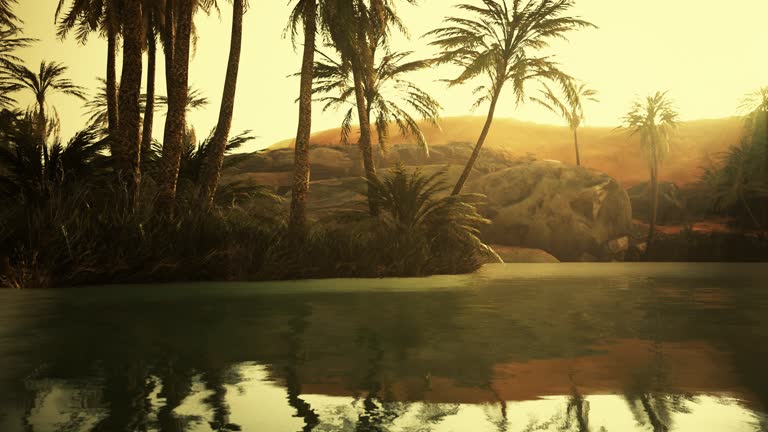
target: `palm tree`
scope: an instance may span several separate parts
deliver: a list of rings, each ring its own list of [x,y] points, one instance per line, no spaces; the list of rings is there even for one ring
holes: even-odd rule
[[[141,150],[142,155],[146,154],[150,149],[152,142],[154,119],[156,88],[157,37],[162,16],[162,3],[150,0],[144,0],[143,6],[144,24],[146,35],[147,63],[146,83],[146,94],[142,127]]]
[[[85,102],[84,106],[89,114],[88,124],[106,128],[108,122],[108,118],[106,81],[100,77],[101,84],[98,89],[98,92]],[[199,89],[189,86],[187,111],[206,107],[209,103],[209,99],[203,95]],[[156,112],[163,107],[167,112],[168,102],[167,97],[163,95],[156,95],[152,112]],[[141,94],[139,101],[140,110],[146,111],[147,103],[149,98],[147,94]]]
[[[211,151],[203,169],[203,175],[201,187],[201,204],[208,209],[213,204],[213,200],[220,176],[225,152],[233,117],[242,41],[243,17],[247,5],[245,0],[233,0],[233,18],[231,36],[230,50],[219,117],[215,132],[211,141]]]
[[[137,1],[128,1],[123,4],[121,19],[123,48],[122,53],[122,68],[118,102],[119,121],[117,138],[112,136],[112,140],[118,140],[120,144],[113,146],[113,150],[118,150],[116,156],[118,180],[126,185],[128,204],[131,208],[137,204],[141,174],[140,168],[141,146],[141,113],[139,103],[143,73],[143,49],[145,35],[144,28],[143,8],[141,3]]]
[[[99,31],[107,40],[107,62],[106,71],[108,118],[108,130],[112,133],[117,133],[119,114],[117,71],[116,63],[118,40],[120,29],[119,5],[116,0],[72,0],[72,4],[67,11],[63,12],[68,0],[59,0],[54,20],[59,21],[57,33],[60,38],[64,39],[70,31],[75,30],[77,39],[80,43],[85,44],[90,33]]]
[[[442,50],[436,60],[441,63],[452,63],[462,68],[462,72],[455,78],[447,80],[449,86],[463,84],[480,76],[488,80],[474,91],[481,94],[474,107],[490,101],[487,118],[469,161],[453,190],[453,194],[460,193],[478,157],[484,142],[489,132],[498,100],[505,83],[511,82],[518,104],[524,100],[525,86],[531,81],[540,82],[556,82],[567,92],[570,77],[560,70],[560,65],[547,56],[535,56],[553,40],[565,38],[568,32],[594,25],[578,17],[566,15],[574,6],[574,0],[513,0],[482,0],[482,7],[471,4],[461,4],[455,7],[471,14],[472,18],[458,17],[449,17],[444,20],[446,26],[426,33],[436,39],[430,44]]]
[[[47,113],[47,98],[54,93],[60,93],[76,97],[80,99],[85,99],[84,89],[76,85],[70,80],[64,77],[68,68],[60,63],[42,61],[38,72],[34,72],[23,65],[13,64],[8,66],[8,74],[7,91],[14,92],[24,90],[32,92],[35,98],[36,117],[38,138],[42,144],[41,149],[47,159],[47,145],[49,117]]]
[[[402,76],[429,67],[432,62],[427,60],[403,61],[413,52],[391,52],[387,51],[379,61],[374,74],[373,88],[365,90],[367,115],[374,120],[377,135],[382,152],[386,152],[389,136],[389,125],[395,123],[403,136],[413,136],[427,156],[429,148],[417,120],[409,113],[410,108],[425,120],[436,126],[439,118],[440,104],[428,94]],[[317,99],[325,104],[324,111],[329,109],[350,106],[346,112],[342,126],[341,142],[348,145],[355,102],[353,98],[355,92],[349,64],[320,53],[325,60],[315,63],[315,76],[316,82],[313,92],[328,95]]]
[[[290,16],[289,26],[294,44],[300,23],[303,27],[304,37],[304,44],[300,77],[299,115],[294,154],[294,173],[289,221],[289,227],[292,233],[304,233],[306,225],[306,203],[310,177],[309,142],[311,132],[313,68],[317,27],[317,0],[298,0]]]
[[[657,92],[647,97],[643,101],[639,100],[634,102],[630,110],[623,120],[623,128],[629,131],[630,135],[639,135],[643,153],[649,163],[651,185],[652,203],[650,222],[645,255],[647,256],[651,248],[655,232],[659,194],[658,179],[660,167],[669,151],[669,146],[672,135],[678,124],[678,114],[674,108],[666,92]]]
[[[17,24],[19,21],[15,14],[13,12],[12,8],[17,2],[17,0],[0,0],[0,28],[5,27],[5,29],[14,30],[18,29]]]
[[[748,118],[752,126],[756,128],[762,123],[764,124],[764,135],[765,143],[763,175],[764,180],[768,185],[768,86],[756,90],[750,94],[746,95],[742,102],[741,109],[748,111]],[[763,115],[762,121],[757,121],[758,116]]]
[[[8,69],[17,66],[21,63],[21,59],[14,54],[17,50],[28,46],[35,40],[27,38],[18,37],[19,30],[14,28],[9,28],[5,29],[0,29],[0,109],[6,109],[11,107],[15,102],[10,94],[8,79]]]
[[[584,120],[583,104],[587,101],[598,102],[597,96],[597,91],[587,87],[585,83],[569,83],[570,89],[563,93],[562,97],[558,97],[551,87],[544,85],[539,97],[530,97],[531,101],[539,104],[554,113],[562,117],[567,123],[573,135],[576,157],[576,164],[580,167],[580,156],[578,140],[578,129]]]
[[[374,88],[375,76],[374,58],[376,49],[381,46],[386,46],[391,27],[405,32],[405,28],[394,8],[394,0],[372,0],[368,2],[361,0],[328,0],[323,10],[322,23],[329,40],[341,57],[343,62],[349,62],[353,79],[356,106],[360,130],[360,137],[358,142],[361,152],[367,179],[369,183],[375,179],[376,171],[372,153],[370,116],[366,108],[366,90],[370,91]],[[375,201],[369,199],[369,208],[372,215],[378,215],[378,210]],[[413,5],[417,0],[403,0]]]
[[[158,179],[159,189],[157,204],[161,214],[167,217],[173,217],[180,160],[183,149],[183,141],[186,128],[186,120],[191,36],[193,29],[193,17],[198,10],[208,11],[216,4],[215,0],[166,0],[163,30],[163,44],[166,62],[166,80],[168,99],[168,112],[165,125],[161,163],[163,168]]]

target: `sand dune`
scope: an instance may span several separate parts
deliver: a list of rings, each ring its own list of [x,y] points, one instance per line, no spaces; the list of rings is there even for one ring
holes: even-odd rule
[[[662,180],[683,184],[695,182],[699,177],[701,167],[707,164],[709,160],[738,142],[743,131],[743,119],[736,117],[719,119],[699,120],[681,123],[677,134],[671,144],[671,151],[662,168],[661,175]],[[629,136],[627,132],[605,127],[585,127],[579,130],[582,165],[609,173],[627,187],[648,180],[648,165],[642,157],[638,138]],[[575,163],[572,133],[565,127],[538,124],[503,118],[494,121],[486,143],[490,147],[501,147],[520,156],[533,155],[538,158],[559,160],[569,163]],[[430,144],[437,145],[464,142],[474,143],[483,125],[484,117],[451,117],[442,119],[440,129],[428,125],[424,127],[424,134]],[[315,145],[337,145],[339,141],[339,129],[334,129],[315,133],[310,141]],[[414,143],[395,134],[391,140],[391,144]],[[292,146],[292,139],[274,144],[273,148]]]

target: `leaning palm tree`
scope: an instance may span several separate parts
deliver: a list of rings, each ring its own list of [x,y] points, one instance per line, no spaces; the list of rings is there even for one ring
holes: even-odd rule
[[[42,143],[42,151],[47,155],[47,144],[49,115],[47,113],[47,98],[54,93],[59,93],[76,97],[80,99],[85,99],[85,93],[83,88],[75,84],[69,79],[64,77],[68,68],[60,63],[42,61],[38,72],[34,72],[23,65],[9,65],[8,72],[7,87],[8,91],[13,92],[25,90],[33,93],[35,100],[35,110],[38,138]]]
[[[394,122],[403,137],[414,137],[427,156],[429,152],[428,144],[417,121],[409,111],[413,110],[415,114],[436,127],[441,106],[435,99],[404,77],[409,73],[427,68],[431,65],[431,61],[423,60],[405,61],[412,52],[391,52],[387,51],[377,63],[371,88],[364,88],[367,115],[373,119],[381,152],[386,152],[389,136],[389,126]],[[354,97],[355,92],[350,64],[321,53],[323,59],[315,64],[315,74],[316,82],[313,93],[325,95],[317,100],[324,103],[324,110],[348,107],[341,127],[341,143],[348,144],[356,101]]]
[[[247,0],[233,0],[233,19],[231,33],[230,49],[219,116],[216,128],[210,144],[210,151],[204,165],[200,188],[200,199],[203,207],[208,209],[212,206],[214,197],[220,177],[233,117],[242,42],[243,24],[243,18],[247,4]]]
[[[570,77],[560,69],[560,65],[549,56],[540,56],[540,51],[548,46],[552,40],[565,38],[568,32],[595,25],[576,16],[567,15],[574,6],[574,0],[482,0],[482,5],[462,4],[456,6],[459,10],[469,13],[470,17],[449,17],[444,20],[446,26],[426,33],[436,39],[430,44],[442,50],[436,60],[440,63],[450,63],[461,67],[462,71],[457,77],[447,80],[449,86],[463,84],[479,77],[486,79],[486,83],[475,90],[480,96],[475,103],[475,108],[488,101],[490,105],[485,123],[471,156],[453,191],[454,195],[460,193],[479,155],[492,123],[496,106],[503,88],[507,82],[511,83],[517,102],[523,102],[527,85],[531,82],[555,82],[567,92]]]
[[[291,14],[288,27],[295,47],[299,27],[302,27],[304,34],[304,44],[300,78],[299,114],[294,153],[294,173],[291,202],[289,217],[289,227],[292,233],[304,233],[306,225],[306,205],[310,174],[309,149],[309,140],[311,131],[313,69],[317,30],[317,0],[298,0]]]
[[[569,90],[564,92],[562,96],[558,96],[551,87],[545,84],[538,97],[531,97],[530,100],[539,104],[557,115],[561,116],[567,123],[573,135],[577,166],[580,166],[580,155],[578,139],[578,129],[584,120],[584,113],[583,106],[584,102],[589,101],[598,102],[596,90],[590,89],[583,83],[576,84],[572,82],[569,85]]]
[[[645,253],[647,257],[651,248],[655,232],[659,195],[659,169],[669,151],[670,140],[678,125],[678,114],[674,108],[672,102],[668,97],[667,92],[656,92],[655,94],[634,102],[630,110],[624,118],[622,128],[628,130],[631,135],[639,135],[642,151],[649,163],[652,201],[649,230],[647,238]]]

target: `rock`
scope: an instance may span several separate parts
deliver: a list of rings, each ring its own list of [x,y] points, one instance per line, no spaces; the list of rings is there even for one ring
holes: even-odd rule
[[[603,256],[606,243],[629,235],[631,224],[631,208],[629,198],[621,186],[612,178],[600,172],[555,161],[520,161],[511,167],[482,176],[471,178],[466,191],[485,194],[488,202],[479,210],[494,223],[483,230],[483,239],[488,243],[539,249],[546,251],[561,261],[579,261],[587,254],[608,261],[613,260]]]
[[[619,254],[627,251],[629,247],[629,236],[623,236],[623,237],[609,241],[606,246],[608,251],[613,254]]]
[[[500,245],[489,245],[502,259],[506,263],[557,263],[561,261],[545,251],[538,249],[523,248]]]
[[[686,222],[687,209],[687,204],[682,192],[676,184],[669,182],[661,182],[659,185],[659,202],[657,214],[657,223],[661,225],[676,224]],[[631,203],[633,211],[633,218],[648,222],[650,218],[652,203],[652,197],[650,183],[646,182],[633,186],[627,190]]]

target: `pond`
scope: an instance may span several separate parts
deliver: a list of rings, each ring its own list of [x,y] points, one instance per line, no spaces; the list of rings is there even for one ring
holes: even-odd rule
[[[476,274],[415,279],[333,280],[257,283],[208,283],[97,287],[60,290],[0,291],[0,432],[149,431],[594,431],[768,431],[768,266],[760,264],[511,264],[486,266]]]

